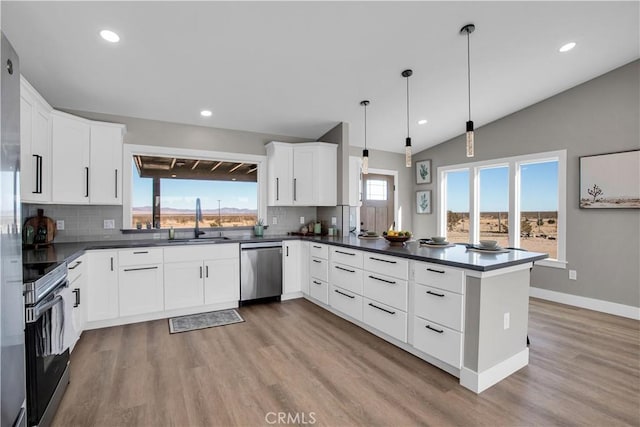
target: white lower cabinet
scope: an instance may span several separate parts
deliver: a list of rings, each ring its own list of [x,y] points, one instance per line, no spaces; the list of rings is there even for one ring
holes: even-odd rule
[[[329,295],[329,305],[335,309],[358,321],[362,321],[363,305],[363,300],[361,296],[348,290],[331,285]]]
[[[414,315],[427,319],[431,319],[439,323],[448,327],[459,331],[463,331],[463,295],[447,291],[418,284],[415,284],[414,293]]]
[[[72,352],[76,342],[84,329],[86,321],[86,306],[85,302],[87,277],[85,254],[68,264],[68,280],[71,291],[75,299],[73,302],[72,322],[75,335],[72,339],[73,343],[71,347]]]
[[[119,312],[120,316],[130,316],[163,311],[164,304],[163,267],[160,263],[155,265],[145,265],[120,267],[118,278],[119,292]]]
[[[300,247],[300,259],[301,273],[300,277],[301,285],[301,290],[304,296],[309,294],[309,287],[310,273],[309,269],[310,255],[310,244],[306,241],[302,241]]]
[[[394,307],[406,312],[407,311],[408,289],[408,281],[393,277],[375,273],[365,272],[364,283],[364,295],[376,301],[382,301]]]
[[[414,319],[413,344],[415,348],[440,360],[459,369],[462,365],[462,355],[461,351],[462,347],[463,334],[459,332],[434,322],[429,321],[416,316]]]
[[[203,288],[204,269],[202,261],[185,261],[187,262],[166,263],[164,266],[164,299],[165,309],[167,310],[191,307],[203,305],[204,301],[204,286]]]
[[[333,285],[349,290],[352,292],[362,295],[363,291],[363,271],[358,268],[332,262],[329,274],[329,282]]]
[[[301,266],[301,243],[299,240],[283,241],[283,252],[282,256],[283,262],[283,286],[282,293],[283,295],[296,293],[300,292],[302,288],[301,281],[301,275],[302,271]]]
[[[87,282],[87,322],[115,319],[119,316],[119,299],[118,294],[119,290],[118,279],[118,252],[114,250],[101,250],[97,251],[90,251],[86,254],[88,267]]]
[[[314,277],[311,277],[309,285],[309,295],[319,301],[325,304],[328,304],[328,282],[320,280]]]
[[[215,260],[208,260],[204,262],[204,304],[210,304],[228,302],[236,303],[240,300],[239,255],[234,258],[230,258]]]
[[[364,297],[363,302],[363,321],[367,324],[403,342],[407,342],[407,314],[398,309]]]

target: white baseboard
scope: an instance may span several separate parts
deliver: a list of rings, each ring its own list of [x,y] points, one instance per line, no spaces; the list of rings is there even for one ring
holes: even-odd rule
[[[523,367],[528,365],[529,357],[529,349],[525,348],[524,350],[488,369],[482,372],[478,373],[464,367],[460,372],[460,384],[465,387],[476,393],[480,393],[495,384],[517,371]]]
[[[281,301],[284,301],[293,299],[302,298],[303,297],[303,293],[300,291],[296,292],[293,292],[281,295]]]
[[[553,291],[540,288],[530,287],[530,296],[533,297],[560,303],[605,313],[633,319],[640,320],[640,307],[637,307],[606,301],[585,297]]]

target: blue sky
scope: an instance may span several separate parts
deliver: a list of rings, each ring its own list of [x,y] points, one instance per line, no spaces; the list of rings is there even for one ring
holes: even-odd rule
[[[526,164],[521,167],[521,211],[556,211],[558,195],[557,189],[558,175],[557,162]],[[484,169],[480,171],[480,212],[508,211],[508,167]],[[447,209],[456,212],[469,212],[469,171],[459,171],[447,174]]]
[[[195,209],[195,199],[200,197],[202,210],[214,210],[218,208],[218,199],[222,208],[228,207],[246,209],[257,209],[257,183],[253,182],[207,181],[176,179],[161,179],[161,206],[166,208],[187,209]],[[134,165],[132,170],[133,182],[133,207],[151,206],[152,188],[152,178],[140,178]]]

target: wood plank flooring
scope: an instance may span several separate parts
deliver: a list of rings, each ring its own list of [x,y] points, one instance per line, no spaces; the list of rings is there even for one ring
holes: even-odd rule
[[[281,424],[394,426],[426,425],[441,426],[461,426],[590,425],[595,426],[640,425],[640,322],[534,299],[530,301],[530,364],[507,379],[478,395],[460,386],[457,379],[307,301],[301,299],[278,303],[243,307],[238,310],[247,322],[221,327],[170,335],[166,319],[84,332],[71,357],[71,382],[54,420],[54,426],[248,426],[273,424],[279,411],[292,415]]]

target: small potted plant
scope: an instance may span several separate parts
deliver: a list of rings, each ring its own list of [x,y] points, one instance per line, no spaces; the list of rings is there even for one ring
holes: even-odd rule
[[[258,220],[254,226],[254,235],[257,237],[261,237],[263,236],[264,228],[264,223],[263,219],[258,219]]]

